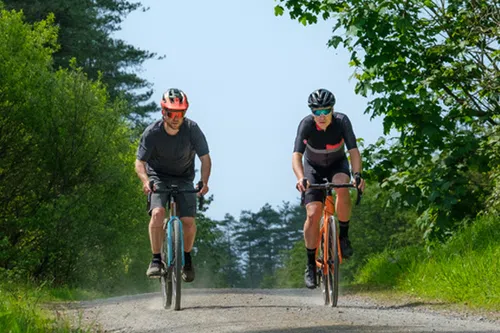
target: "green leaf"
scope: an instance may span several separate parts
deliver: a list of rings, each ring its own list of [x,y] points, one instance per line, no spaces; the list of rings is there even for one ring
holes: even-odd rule
[[[284,8],[282,6],[278,5],[274,7],[274,10],[275,16],[282,16],[284,12]]]
[[[331,38],[328,43],[328,46],[335,48],[337,48],[340,43],[343,42],[343,38],[339,36],[336,35],[332,37]]]

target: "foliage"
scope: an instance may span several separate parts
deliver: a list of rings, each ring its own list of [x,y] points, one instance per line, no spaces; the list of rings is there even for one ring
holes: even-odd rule
[[[119,98],[128,102],[129,107],[120,110],[136,123],[141,123],[148,113],[157,110],[156,103],[148,101],[152,94],[151,84],[134,73],[147,60],[154,58],[156,54],[138,48],[128,44],[125,41],[113,38],[113,34],[120,29],[120,24],[130,12],[141,9],[146,10],[139,2],[124,0],[106,0],[92,1],[70,0],[40,1],[34,0],[3,0],[7,9],[22,10],[24,16],[28,22],[33,23],[46,19],[49,15],[54,17],[55,24],[60,28],[57,41],[60,46],[54,56],[54,68],[69,68],[72,61],[76,58],[76,66],[80,67],[92,80],[99,80],[107,87],[111,100]]]
[[[0,109],[0,266],[10,278],[29,277],[39,281],[51,281],[55,284],[86,283],[112,289],[135,277],[138,272],[130,269],[139,257],[143,257],[148,249],[147,233],[143,231],[145,212],[138,209],[144,202],[133,171],[133,148],[130,141],[131,134],[121,117],[125,103],[119,101],[111,102],[101,81],[92,81],[73,63],[71,68],[52,72],[51,55],[55,48],[56,30],[52,16],[31,26],[23,22],[22,14],[3,10],[0,19],[0,91],[2,95]]]
[[[500,216],[500,125],[487,130],[488,140],[484,142],[480,149],[482,150],[482,154],[488,157],[488,164],[491,168],[491,172],[485,178],[488,184],[487,186],[491,186],[492,188],[491,194],[485,199],[486,205],[485,203],[484,213],[493,215]]]

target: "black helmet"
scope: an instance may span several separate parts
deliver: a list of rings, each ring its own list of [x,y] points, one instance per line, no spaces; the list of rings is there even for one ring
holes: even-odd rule
[[[311,108],[317,108],[330,107],[335,105],[336,99],[335,101],[335,96],[329,90],[325,89],[317,89],[309,95],[308,102],[308,106]]]

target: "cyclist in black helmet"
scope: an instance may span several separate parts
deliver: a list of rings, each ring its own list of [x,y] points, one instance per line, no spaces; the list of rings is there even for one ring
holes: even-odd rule
[[[305,286],[311,289],[315,288],[316,274],[315,253],[319,235],[319,224],[323,210],[324,194],[322,190],[314,190],[305,188],[302,181],[305,177],[308,183],[322,183],[324,178],[335,183],[349,183],[351,176],[349,164],[345,151],[346,146],[350,156],[355,185],[363,191],[365,183],[361,175],[362,167],[361,157],[356,142],[356,138],[349,119],[345,114],[334,111],[335,95],[326,89],[318,89],[309,94],[308,103],[311,113],[302,119],[298,127],[292,159],[293,170],[297,178],[297,189],[301,192],[305,192],[305,201],[307,216],[304,226],[304,239],[307,252],[307,262],[305,276]],[[348,236],[348,229],[351,212],[351,201],[348,188],[337,188],[335,207],[340,226],[339,234],[341,249],[344,258],[348,258],[354,254]]]

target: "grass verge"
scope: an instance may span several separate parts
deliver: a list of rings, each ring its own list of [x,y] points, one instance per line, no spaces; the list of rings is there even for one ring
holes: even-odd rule
[[[409,247],[392,251],[388,251],[372,256],[356,276],[355,284],[376,287],[390,287],[413,295],[437,299],[449,302],[463,304],[473,308],[482,308],[496,311],[500,311],[500,259],[500,236],[499,219],[493,216],[477,218],[473,224],[458,233],[445,244],[434,247],[429,253],[418,247]]]
[[[72,321],[59,309],[46,306],[52,302],[63,300],[89,299],[100,296],[96,294],[77,290],[71,290],[62,288],[54,289],[47,289],[40,287],[17,286],[4,284],[0,288],[0,332],[20,333],[31,332],[51,332],[62,333],[70,332],[74,333],[78,332],[89,332],[93,331],[90,325],[86,325],[79,323],[78,318]]]

